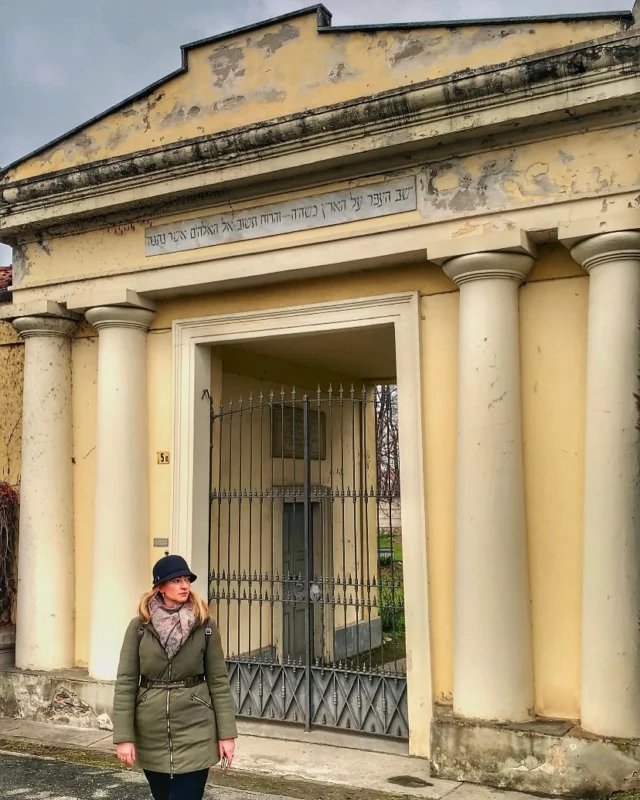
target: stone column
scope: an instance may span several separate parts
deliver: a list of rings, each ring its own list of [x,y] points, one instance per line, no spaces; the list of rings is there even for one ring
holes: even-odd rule
[[[519,288],[534,263],[532,257],[523,253],[481,252],[455,257],[444,264],[444,271],[460,288],[455,591],[454,680],[454,711],[464,717],[517,722],[531,717],[533,702],[532,646],[523,471],[519,334]]]
[[[126,307],[102,307],[89,310],[85,317],[99,332],[96,472],[95,511],[89,668],[92,678],[108,680],[115,678],[122,638],[128,622],[135,616],[140,595],[150,584],[150,566],[147,425],[147,332],[154,315],[151,311]]]
[[[589,272],[589,294],[587,362],[583,566],[582,671],[581,703],[583,728],[606,737],[640,738],[640,528],[638,418],[634,397],[637,391],[640,365],[640,230],[604,233],[580,242],[571,249],[572,257]]]
[[[16,656],[16,665],[23,669],[52,670],[69,668],[75,665],[75,614],[72,443],[71,368],[71,338],[76,326],[72,320],[52,317],[25,317],[14,320],[13,326],[25,342],[24,367],[21,491]]]

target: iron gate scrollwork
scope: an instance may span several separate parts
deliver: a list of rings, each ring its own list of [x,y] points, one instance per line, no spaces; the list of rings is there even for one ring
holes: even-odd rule
[[[239,716],[345,729],[408,738],[402,549],[398,481],[391,479],[398,455],[380,464],[383,451],[390,453],[390,432],[385,430],[376,388],[334,392],[331,388],[298,398],[295,389],[215,405],[211,396],[210,552],[209,601],[221,632]],[[389,420],[398,412],[394,404]]]

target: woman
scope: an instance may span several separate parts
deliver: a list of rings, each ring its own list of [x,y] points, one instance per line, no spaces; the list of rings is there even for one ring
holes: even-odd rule
[[[207,605],[190,588],[196,578],[182,557],[168,555],[157,562],[153,570],[153,589],[142,597],[137,617],[130,624],[126,632],[121,652],[114,698],[114,739],[119,760],[131,767],[136,762],[145,771],[154,800],[202,800],[209,768],[222,759],[223,767],[230,766],[233,759],[237,734],[232,696],[219,633],[209,618]]]

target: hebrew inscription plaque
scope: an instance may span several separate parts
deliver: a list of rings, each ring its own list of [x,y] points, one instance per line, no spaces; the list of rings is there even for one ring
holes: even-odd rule
[[[379,183],[236,211],[230,211],[209,216],[149,228],[145,229],[145,252],[147,256],[161,255],[238,241],[254,239],[292,232],[324,227],[354,221],[363,220],[416,210],[417,206],[415,176],[409,176]]]

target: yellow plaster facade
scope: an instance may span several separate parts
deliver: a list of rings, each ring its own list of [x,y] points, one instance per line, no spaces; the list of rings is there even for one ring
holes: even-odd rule
[[[386,30],[343,33],[333,28],[320,33],[318,15],[311,13],[259,27],[254,31],[224,37],[223,41],[186,46],[184,74],[169,79],[108,115],[25,163],[19,164],[8,174],[12,180],[21,180],[47,172],[68,169],[105,158],[124,155],[193,138],[299,113],[309,107],[310,96],[316,109],[408,85],[442,78],[464,70],[478,69],[592,40],[595,24],[589,21],[563,21],[550,23],[530,21],[500,25],[473,25],[466,27],[435,27],[402,31]],[[598,38],[617,34],[622,28],[619,20],[600,20],[597,25]]]
[[[593,264],[569,249],[588,237],[603,236],[632,275],[640,275],[638,241],[618,248],[616,237],[640,231],[637,82],[623,67],[639,37],[629,16],[603,18],[353,31],[327,30],[323,9],[186,48],[185,70],[7,170],[1,181],[0,237],[14,245],[14,302],[2,310],[4,320],[61,317],[78,321],[71,348],[72,416],[75,648],[60,659],[102,677],[92,654],[92,604],[99,567],[94,560],[94,519],[109,510],[96,505],[100,370],[106,326],[145,331],[146,346],[134,369],[145,373],[147,430],[128,429],[147,464],[148,499],[144,570],[180,537],[182,507],[194,555],[202,545],[206,518],[193,499],[203,476],[182,466],[200,448],[197,374],[209,375],[204,387],[227,402],[238,395],[296,388],[313,392],[318,383],[398,381],[401,420],[412,401],[419,411],[419,442],[401,438],[401,449],[416,455],[402,479],[420,486],[420,519],[402,539],[425,563],[405,564],[410,750],[429,756],[429,726],[436,707],[451,708],[460,718],[480,716],[465,708],[464,631],[470,604],[489,616],[500,608],[516,608],[513,624],[530,646],[531,680],[514,672],[513,642],[490,620],[484,644],[516,699],[506,712],[481,681],[483,652],[478,653],[477,693],[486,697],[484,719],[520,722],[519,702],[534,716],[580,721],[585,701],[583,595],[588,589],[585,498],[592,377]],[[286,226],[273,235],[207,243],[158,255],[149,255],[145,234],[167,225],[293,201],[307,203],[328,192],[349,193],[394,178],[415,186],[415,209],[358,220],[351,215],[325,227]],[[416,369],[407,366],[399,348],[391,358],[359,349],[356,321],[305,354],[294,328],[269,356],[253,342],[268,340],[272,326],[302,314],[300,329],[313,324],[315,310],[336,320],[366,299],[372,309],[394,297],[418,297],[417,319],[391,322],[397,337],[415,329]],[[0,467],[13,481],[29,467],[20,463],[22,343],[8,323],[0,326]],[[349,103],[375,102],[394,91],[398,107],[385,127],[346,125],[359,157],[344,155],[342,140],[308,143],[303,123],[321,110],[349,116]],[[528,576],[491,584],[469,598],[460,579],[465,567],[460,544],[468,511],[463,478],[474,463],[490,486],[471,518],[487,547],[475,573]],[[223,134],[231,152],[243,130],[258,151],[261,134],[267,143],[264,158],[235,163],[222,154],[216,172],[186,157],[180,171],[162,160],[172,147]],[[458,388],[485,372],[488,401],[477,424],[464,428],[469,399]],[[417,92],[438,91],[448,113],[435,120],[411,115]],[[608,722],[593,734],[625,736],[630,731],[612,698]],[[620,370],[634,371],[634,332],[624,329]],[[280,148],[276,134],[299,119],[300,142]],[[494,422],[493,412],[506,397],[518,397],[506,419]],[[125,170],[129,158],[155,165],[135,175]],[[511,467],[503,484],[507,451],[521,467],[521,483]],[[629,277],[630,319],[637,303],[639,284]],[[203,331],[196,344],[182,344],[182,330]],[[184,410],[182,374],[195,381]],[[592,59],[580,79],[571,66]],[[628,427],[622,403],[617,405],[621,431]],[[126,474],[127,452],[112,469]],[[614,524],[627,531],[629,508]],[[417,373],[418,390],[399,377]],[[484,324],[493,333],[469,343]],[[171,453],[171,464],[158,463],[159,452]],[[314,332],[335,330],[323,321]],[[499,376],[503,393],[491,395]],[[247,614],[238,627],[246,637]]]

